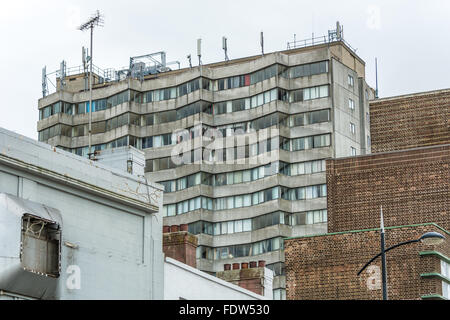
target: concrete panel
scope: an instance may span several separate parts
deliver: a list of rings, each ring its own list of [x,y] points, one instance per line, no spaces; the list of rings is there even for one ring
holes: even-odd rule
[[[9,169],[2,167],[0,164],[0,192],[4,192],[13,195],[17,196],[18,195],[19,185],[19,177],[15,175],[6,172],[3,170],[7,170]]]

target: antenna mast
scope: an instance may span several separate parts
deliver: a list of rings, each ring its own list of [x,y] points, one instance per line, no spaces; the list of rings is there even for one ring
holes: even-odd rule
[[[261,31],[260,36],[260,42],[262,55],[264,55],[264,40],[263,31]]]
[[[95,14],[86,22],[77,29],[84,31],[90,29],[90,56],[86,59],[89,63],[90,61],[89,83],[90,96],[89,105],[89,127],[88,131],[89,135],[89,147],[88,156],[91,160],[92,152],[91,136],[92,128],[92,86],[93,78],[92,74],[93,64],[93,30],[95,26],[103,26],[103,17],[97,9]]]
[[[229,61],[229,58],[227,54],[227,38],[224,36],[223,35],[222,41],[222,45],[225,55],[225,61]]]
[[[44,66],[42,70],[42,91],[43,97],[47,97],[46,96],[48,92],[47,78],[46,71],[46,66]]]
[[[199,67],[202,64],[201,59],[201,39],[198,39],[197,42],[197,54],[199,61]]]

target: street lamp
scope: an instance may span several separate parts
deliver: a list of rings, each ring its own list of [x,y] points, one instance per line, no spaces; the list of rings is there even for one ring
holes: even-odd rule
[[[359,276],[364,269],[377,258],[381,255],[382,263],[382,280],[383,296],[383,300],[388,300],[387,295],[387,287],[386,262],[385,253],[391,250],[400,246],[412,243],[421,242],[427,245],[437,245],[441,243],[445,240],[445,236],[437,232],[428,232],[422,235],[420,238],[399,243],[390,247],[386,249],[385,248],[384,228],[382,208],[381,209],[381,218],[380,222],[381,236],[381,252],[375,256],[365,264],[357,274]]]

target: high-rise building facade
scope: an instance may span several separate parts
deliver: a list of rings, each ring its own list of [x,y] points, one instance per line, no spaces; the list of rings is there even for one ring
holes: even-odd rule
[[[89,153],[89,110],[92,118],[92,148],[98,150],[129,145],[144,150],[146,160],[145,175],[147,179],[164,185],[164,226],[189,224],[189,232],[198,235],[197,268],[210,273],[222,271],[225,264],[264,260],[267,267],[274,271],[274,298],[285,298],[285,286],[283,238],[327,232],[327,200],[325,159],[370,153],[369,102],[375,93],[365,82],[365,62],[343,41],[328,41],[322,44],[199,66],[138,76],[132,72],[121,80],[109,81],[96,74],[91,111],[89,107],[89,93],[85,73],[66,74],[56,92],[39,100],[39,140],[83,156]]]

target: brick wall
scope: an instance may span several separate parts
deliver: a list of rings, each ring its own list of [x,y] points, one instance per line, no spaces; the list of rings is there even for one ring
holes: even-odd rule
[[[264,295],[264,267],[259,267],[255,268],[252,268],[222,271],[216,273],[216,276],[221,279],[227,281],[251,291],[260,295]]]
[[[192,267],[196,268],[196,251],[198,240],[196,236],[191,234],[186,231],[176,231],[178,232],[163,233],[163,251],[165,255],[169,257],[179,261]]]
[[[294,300],[311,299],[315,300],[338,299],[382,299],[381,278],[381,259],[376,259],[370,266],[379,271],[378,277],[368,272],[374,270],[367,269],[357,276],[358,271],[374,256],[380,252],[380,235],[379,230],[342,233],[318,236],[294,238],[285,240],[286,278],[287,300]],[[420,299],[423,295],[437,294],[442,295],[442,281],[436,277],[424,278],[420,274],[440,271],[440,259],[435,255],[419,255],[419,252],[435,250],[450,257],[450,240],[441,244],[434,246],[427,246],[422,243],[416,243],[405,245],[389,251],[386,255],[388,287],[388,298],[393,300],[400,299]],[[411,227],[391,228],[386,228],[386,247],[405,241],[419,238],[424,232],[434,231],[450,236],[432,224]]]
[[[327,160],[327,182],[328,232],[336,232],[372,228],[379,228],[380,204],[383,208],[385,226],[394,226],[433,222],[450,231],[450,145],[434,147],[420,148],[410,150],[347,158]]]
[[[397,150],[450,143],[450,89],[423,93],[376,100],[370,102],[371,149],[373,153]]]

